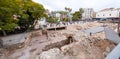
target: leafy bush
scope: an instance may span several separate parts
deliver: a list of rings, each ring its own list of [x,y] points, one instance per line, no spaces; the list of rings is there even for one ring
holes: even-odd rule
[[[49,17],[47,21],[48,22],[53,23],[57,23],[58,22],[58,18],[50,17]]]
[[[68,18],[64,18],[63,21],[69,22],[67,21],[71,20],[67,17]]]

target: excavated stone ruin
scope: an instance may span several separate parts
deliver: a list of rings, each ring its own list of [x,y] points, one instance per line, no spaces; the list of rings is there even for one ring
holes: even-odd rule
[[[76,42],[75,41],[72,36],[69,36],[69,38],[68,36],[66,40],[62,40],[54,43],[50,43],[49,45],[46,45],[44,49],[41,50],[46,51],[53,48],[59,48],[59,49],[63,46],[71,44],[72,42]]]

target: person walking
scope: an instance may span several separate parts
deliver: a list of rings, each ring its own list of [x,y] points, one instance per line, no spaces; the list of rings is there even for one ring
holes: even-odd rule
[[[90,31],[90,36],[92,36],[92,33]]]

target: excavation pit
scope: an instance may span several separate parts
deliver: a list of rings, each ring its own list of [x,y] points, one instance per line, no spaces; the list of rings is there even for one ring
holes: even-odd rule
[[[46,51],[50,49],[56,48],[60,48],[59,49],[63,46],[68,45],[74,42],[75,42],[75,41],[72,36],[69,36],[66,40],[62,40],[54,43],[52,43],[48,45],[47,44],[43,50],[42,48],[42,51]]]

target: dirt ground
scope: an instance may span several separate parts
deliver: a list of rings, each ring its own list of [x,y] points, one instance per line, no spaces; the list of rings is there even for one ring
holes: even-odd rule
[[[39,59],[57,59],[55,58],[60,59],[104,59],[107,54],[108,56],[108,54],[115,46],[115,44],[114,43],[102,38],[100,38],[102,34],[103,36],[104,34],[105,33],[99,34],[97,34],[97,36],[93,38],[92,37],[90,41],[89,39],[90,39],[87,35],[82,32],[79,31],[85,29],[86,29],[96,26],[94,27],[98,26],[102,26],[104,24],[98,23],[86,23],[88,24],[78,25],[72,25],[67,27],[66,29],[57,31],[48,31],[48,32],[47,36],[46,34],[41,34],[41,32],[37,32],[33,33],[36,34],[32,36],[31,40],[28,45],[27,45],[24,47],[20,49],[11,50],[12,52],[6,59],[34,59],[38,58]],[[68,37],[71,36],[72,38],[72,40],[69,40]],[[44,49],[47,47],[47,48],[45,51]],[[60,56],[59,57],[59,58],[56,57]]]

